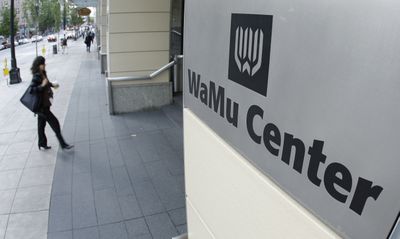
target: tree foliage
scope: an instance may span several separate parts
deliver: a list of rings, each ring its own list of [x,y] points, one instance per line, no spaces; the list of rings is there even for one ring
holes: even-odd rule
[[[63,12],[61,10],[61,6],[58,0],[25,0],[23,4],[23,10],[26,17],[27,15],[27,21],[30,28],[36,27],[37,22],[38,24],[39,30],[43,32],[48,30],[53,31],[59,31],[61,26],[63,16]],[[66,9],[66,15],[67,25],[71,25],[75,26],[83,23],[82,17],[78,15],[78,9],[73,5],[69,2],[66,2],[65,11]]]
[[[57,31],[60,29],[61,21],[61,12],[60,5],[58,0],[25,0],[23,4],[23,10],[26,17],[27,15],[27,21],[30,28],[34,27],[38,24],[39,31],[43,32],[48,31]]]
[[[39,15],[39,28],[42,32],[47,30],[58,31],[59,31],[61,22],[61,14],[60,5],[58,1],[59,0],[42,0],[42,8]]]
[[[75,26],[83,24],[83,20],[81,16],[78,13],[78,8],[74,7],[70,7],[69,10],[70,25],[71,25]]]
[[[11,16],[10,9],[7,5],[0,10],[0,35],[6,36],[8,37],[11,33]],[[14,33],[15,35],[18,29],[18,20],[16,17],[16,13],[14,9]]]

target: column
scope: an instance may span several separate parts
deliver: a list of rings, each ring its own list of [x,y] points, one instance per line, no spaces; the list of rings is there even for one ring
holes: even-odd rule
[[[103,73],[104,74],[107,68],[107,37],[108,25],[107,4],[107,0],[99,0],[98,5],[99,3],[99,13],[100,17],[99,21],[100,21],[99,25],[100,33],[100,49],[101,69],[101,73]]]
[[[109,10],[108,15],[109,30],[107,35],[108,75],[110,77],[115,77],[132,76],[136,77],[145,76],[157,70],[169,62],[170,30],[170,0],[109,0],[108,3]],[[112,90],[112,97],[114,112],[119,113],[130,112],[147,108],[158,107],[170,103],[172,99],[172,94],[171,85],[169,77],[169,70],[150,80],[134,80],[127,82],[120,82],[111,84]]]

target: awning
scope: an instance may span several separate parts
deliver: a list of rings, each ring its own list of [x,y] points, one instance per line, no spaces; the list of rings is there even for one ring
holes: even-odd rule
[[[97,0],[69,0],[79,7],[96,7],[97,5]]]

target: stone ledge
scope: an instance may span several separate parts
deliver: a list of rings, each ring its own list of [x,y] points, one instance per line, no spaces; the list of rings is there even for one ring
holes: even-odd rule
[[[155,109],[172,103],[172,82],[158,82],[156,83],[151,83],[131,85],[112,85],[113,109],[115,114],[127,113],[132,112],[150,109]]]

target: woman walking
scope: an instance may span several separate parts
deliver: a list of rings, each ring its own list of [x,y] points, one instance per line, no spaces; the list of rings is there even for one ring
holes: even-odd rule
[[[93,40],[90,33],[88,32],[85,39],[85,43],[87,47],[87,52],[91,52],[90,51],[91,44]]]
[[[48,80],[47,75],[45,68],[45,58],[41,56],[37,56],[32,64],[31,71],[33,76],[32,83],[31,82],[33,92],[39,95],[41,101],[37,115],[38,115],[38,144],[39,150],[42,148],[46,150],[51,148],[47,143],[47,139],[45,133],[45,128],[47,121],[55,133],[58,140],[62,149],[70,149],[74,146],[66,143],[61,133],[60,125],[58,120],[50,110],[51,104],[50,98],[53,98],[53,93],[51,87],[56,88],[60,87],[57,83],[52,83]]]

